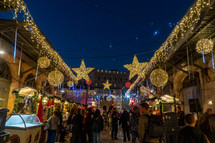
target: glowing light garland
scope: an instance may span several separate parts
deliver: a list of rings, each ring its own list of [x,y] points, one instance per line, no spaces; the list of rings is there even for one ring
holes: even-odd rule
[[[128,64],[123,66],[128,69],[130,72],[129,79],[132,79],[135,75],[139,75],[140,77],[145,78],[145,75],[143,71],[143,68],[147,66],[145,65],[149,64],[147,62],[143,63],[139,63],[138,59],[137,58],[135,54],[133,60],[132,64]]]
[[[58,70],[57,69],[53,71],[48,74],[48,80],[49,84],[55,87],[56,87],[62,84],[64,80],[64,76],[63,73],[62,73]]]
[[[52,58],[53,64],[54,66],[62,71],[64,71],[65,75],[66,75],[71,79],[76,79],[73,73],[68,66],[63,60],[59,54],[52,47],[46,39],[46,38],[42,33],[35,23],[32,16],[31,15],[29,10],[27,7],[27,6],[23,0],[5,0],[3,1],[4,5],[4,8],[7,8],[14,9],[14,15],[13,19],[16,19],[18,15],[19,11],[20,13],[24,13],[23,16],[24,20],[26,23],[25,27],[27,31],[29,31],[31,35],[32,42],[36,42],[37,44],[37,48],[41,47],[40,51],[41,50],[44,51],[47,53],[47,57]]]
[[[104,87],[104,89],[110,89],[110,87],[112,84],[111,85],[107,79],[106,83],[103,83]]]
[[[38,66],[41,68],[46,68],[50,66],[50,60],[46,57],[40,57],[38,60]]]
[[[81,65],[79,68],[72,68],[73,71],[77,73],[77,78],[76,76],[77,80],[81,80],[82,78],[86,80],[88,83],[89,81],[89,75],[88,74],[95,68],[86,68],[86,66],[84,60],[82,60]]]
[[[212,52],[213,48],[213,41],[209,39],[203,39],[205,38],[201,39],[197,42],[196,47],[196,51],[201,54],[204,53],[204,54],[208,54]]]
[[[168,76],[167,72],[162,69],[157,69],[153,71],[152,72],[150,75],[150,79],[152,84],[158,87],[165,86],[168,80]]]
[[[68,87],[72,87],[74,84],[74,82],[72,81],[68,81],[67,84]]]
[[[144,69],[144,73],[146,74],[150,74],[151,70],[156,67],[159,63],[164,62],[168,59],[171,54],[171,53],[175,52],[177,48],[176,44],[179,39],[183,39],[185,35],[189,30],[193,30],[193,26],[197,23],[199,22],[202,13],[203,14],[205,13],[202,11],[209,9],[210,7],[210,1],[206,0],[196,0],[196,1],[191,7],[189,10],[181,20],[175,27],[169,36],[166,40],[156,52],[152,58],[151,59],[149,63]],[[130,88],[126,93],[127,94],[131,93],[130,92],[141,79],[140,75],[135,81]]]

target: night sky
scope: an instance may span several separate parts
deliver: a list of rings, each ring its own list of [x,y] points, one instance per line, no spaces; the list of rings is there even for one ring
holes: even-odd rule
[[[127,71],[123,66],[124,64],[128,64],[132,62],[133,56],[136,52],[140,62],[148,62],[154,52],[145,53],[140,54],[141,52],[154,50],[159,48],[162,43],[163,43],[174,27],[180,20],[195,0],[59,0],[25,0],[26,3],[36,23],[46,36],[55,48],[57,50],[59,49],[61,55],[67,64],[72,67],[80,67],[81,59],[85,59],[86,67],[94,67],[99,69],[112,70],[120,70]]]

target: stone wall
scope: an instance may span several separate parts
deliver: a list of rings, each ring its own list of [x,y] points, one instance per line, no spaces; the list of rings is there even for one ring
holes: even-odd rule
[[[0,58],[4,59],[5,61],[9,67],[11,72],[12,78],[8,100],[7,107],[8,108],[10,113],[12,112],[14,107],[15,96],[16,95],[12,94],[13,89],[17,88],[21,88],[24,87],[24,83],[25,79],[29,74],[33,74],[35,77],[36,72],[36,68],[33,67],[36,67],[36,62],[32,59],[24,54],[22,56],[22,60],[21,73],[33,68],[34,69],[30,71],[23,74],[23,77],[20,77],[18,74],[19,63],[20,57],[20,52],[18,49],[15,60],[14,62],[13,53],[13,46],[6,42],[7,41],[2,40],[2,48],[5,52],[5,53],[0,55]],[[39,75],[37,80],[36,83],[36,87],[39,91],[42,87],[42,82],[46,80],[46,75],[42,74],[40,75]]]

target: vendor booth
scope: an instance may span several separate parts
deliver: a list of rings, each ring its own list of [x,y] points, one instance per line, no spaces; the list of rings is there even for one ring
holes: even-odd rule
[[[39,141],[41,133],[41,126],[42,124],[39,119],[35,114],[10,114],[10,116],[6,122],[5,127],[6,131],[10,133],[11,134],[10,139],[10,143],[29,143],[33,142],[35,143],[39,143]]]

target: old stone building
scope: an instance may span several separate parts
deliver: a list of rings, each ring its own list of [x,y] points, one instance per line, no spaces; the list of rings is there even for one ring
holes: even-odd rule
[[[139,76],[129,90],[129,92],[142,84],[145,84],[146,80],[150,81],[150,74],[154,69],[161,68],[165,70],[168,74],[169,78],[166,86],[162,89],[156,89],[158,98],[163,95],[166,94],[179,98],[182,104],[180,105],[187,114],[191,112],[190,108],[192,103],[190,99],[196,99],[196,103],[199,101],[200,105],[194,103],[194,109],[198,106],[202,109],[197,112],[205,112],[207,108],[211,108],[215,111],[215,91],[214,87],[215,81],[214,58],[214,45],[212,51],[208,54],[197,53],[196,46],[198,41],[204,38],[209,39],[215,44],[215,14],[214,16],[215,11],[213,7],[215,7],[215,0],[208,1],[210,2],[202,1],[196,1],[190,8],[182,19],[174,29],[167,39],[155,53],[155,54],[150,61],[148,66],[144,70],[147,78],[142,80]]]
[[[8,108],[10,113],[13,111],[15,96],[12,91],[17,88],[22,88],[27,86],[41,91],[45,90],[54,95],[54,88],[51,86],[44,86],[45,81],[47,80],[47,74],[56,67],[52,66],[50,68],[44,69],[39,68],[37,73],[37,61],[39,57],[40,51],[37,47],[36,43],[32,41],[29,31],[24,28],[25,22],[21,21],[18,22],[14,20],[10,20],[0,19],[0,94],[0,108]],[[14,45],[16,42],[16,53],[14,59]],[[17,28],[17,41],[15,41],[15,34]],[[35,79],[36,72],[38,77]]]

